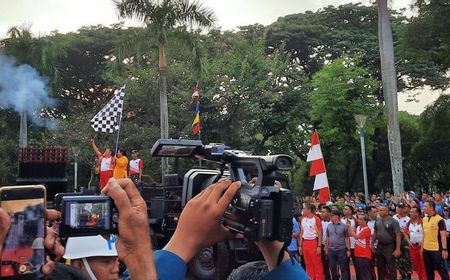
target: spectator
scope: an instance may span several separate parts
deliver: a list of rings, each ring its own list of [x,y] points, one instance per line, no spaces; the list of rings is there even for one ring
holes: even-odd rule
[[[370,245],[371,239],[371,232],[369,227],[367,226],[368,218],[365,214],[357,214],[357,220],[358,226],[355,233],[349,222],[347,225],[350,237],[355,238],[355,267],[356,275],[361,279],[372,279],[371,268],[371,264],[372,254]]]
[[[404,233],[405,238],[409,246],[411,260],[414,269],[417,273],[420,280],[426,280],[426,275],[422,256],[421,252],[422,248],[423,235],[423,231],[421,215],[421,211],[419,207],[412,207],[410,211],[410,216],[411,218],[407,225],[406,229]]]
[[[299,212],[298,214],[297,212],[292,219],[293,227],[292,232],[291,241],[287,249],[290,255],[300,262],[300,258],[298,245],[298,241],[300,233],[300,228],[298,223],[298,219],[300,216]]]
[[[100,190],[102,190],[106,185],[111,177],[113,177],[113,173],[115,161],[113,159],[111,150],[107,148],[103,153],[101,153],[96,145],[94,138],[93,140],[92,138],[91,143],[92,147],[97,157],[100,164]]]
[[[378,212],[378,208],[373,206],[366,208],[368,214],[368,218],[369,220],[367,224],[371,231],[371,239],[373,239],[375,223],[376,221],[379,217]],[[371,280],[376,280],[375,265],[376,264],[375,259],[375,254],[372,254],[371,263],[370,265],[371,269],[371,276],[372,274]],[[372,250],[376,249],[377,243],[378,242],[374,242]]]
[[[374,232],[374,236],[372,240],[372,248],[374,248],[374,242],[378,240],[376,251],[377,269],[378,279],[386,279],[386,272],[389,276],[389,280],[396,280],[396,267],[394,258],[400,256],[401,252],[400,248],[401,242],[401,233],[399,225],[396,220],[389,216],[389,208],[386,204],[379,207],[379,212],[380,218],[375,223]]]
[[[96,236],[72,237],[68,238],[65,250],[64,258],[70,260],[71,266],[81,271],[83,276],[87,279],[96,280],[119,280],[119,264],[118,255],[114,244],[104,239],[100,234]],[[48,277],[51,279],[61,279],[69,270],[58,265],[54,272]]]
[[[449,280],[447,269],[446,260],[448,257],[447,245],[446,226],[443,218],[436,213],[435,203],[432,201],[424,202],[424,212],[426,216],[423,220],[423,228],[424,232],[423,243],[423,256],[425,268],[428,280],[434,279],[434,269],[436,268],[442,279],[443,280]]]
[[[303,211],[303,215],[300,220],[300,230],[299,245],[300,253],[302,254],[305,261],[306,269],[307,273],[312,280],[323,280],[323,268],[321,258],[322,225],[320,219],[315,214],[315,207],[311,204],[307,204]]]
[[[402,233],[401,246],[401,255],[395,259],[397,268],[401,276],[401,280],[407,279],[411,279],[412,270],[410,257],[409,252],[409,247]],[[404,233],[407,227],[408,222],[410,221],[410,217],[408,216],[410,207],[401,202],[397,203],[396,213],[393,217],[399,224],[401,232]]]
[[[350,223],[350,226],[354,229],[352,230],[356,230],[356,221],[353,216],[354,212],[354,208],[350,205],[347,205],[344,207],[343,216],[341,220],[344,226]],[[354,264],[355,262],[354,255],[354,251],[355,241],[353,237],[350,237],[350,241],[351,257]],[[357,274],[357,279],[359,279],[358,276]]]
[[[325,252],[328,254],[328,257],[331,275],[332,280],[337,280],[339,279],[346,280],[350,279],[349,262],[349,258],[351,255],[350,248],[350,244],[348,232],[346,225],[341,222],[341,214],[339,211],[333,210],[331,214],[331,224],[327,228],[326,235],[327,235]],[[339,269],[341,272],[341,278],[339,278]]]
[[[139,158],[138,157],[138,151],[136,150],[132,150],[131,153],[131,159],[129,163],[129,177],[134,181],[132,182],[137,182],[141,181],[142,177],[143,167],[143,161]]]
[[[331,210],[329,206],[322,206],[320,215],[322,226],[323,232],[324,232],[322,240],[322,250],[321,254],[322,258],[322,263],[324,270],[324,279],[326,280],[330,280],[331,278],[329,267],[328,255],[325,249],[326,249],[326,243],[327,235],[325,234],[328,226],[331,224],[330,218]]]

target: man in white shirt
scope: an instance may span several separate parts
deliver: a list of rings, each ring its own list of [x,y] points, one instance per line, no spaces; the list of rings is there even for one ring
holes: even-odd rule
[[[411,208],[410,213],[411,218],[407,225],[406,229],[403,233],[407,242],[409,246],[410,254],[414,270],[416,271],[420,280],[427,280],[423,259],[421,253],[422,244],[423,238],[423,229],[422,224],[421,211],[419,207],[415,206]]]
[[[330,272],[329,269],[329,263],[327,254],[325,254],[325,245],[327,237],[327,235],[323,234],[322,243],[322,262],[324,270],[324,279],[326,280],[330,280],[331,278]],[[322,206],[320,215],[321,219],[322,227],[324,233],[327,231],[327,227],[331,224],[330,216],[331,214],[331,210],[329,206]]]

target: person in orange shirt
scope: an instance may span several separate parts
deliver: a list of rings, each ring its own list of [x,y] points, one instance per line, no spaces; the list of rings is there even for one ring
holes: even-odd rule
[[[113,176],[116,179],[120,179],[127,178],[127,174],[128,174],[127,170],[128,164],[128,158],[126,156],[126,151],[123,149],[118,149],[117,154],[117,156],[115,160],[115,165],[114,169]]]

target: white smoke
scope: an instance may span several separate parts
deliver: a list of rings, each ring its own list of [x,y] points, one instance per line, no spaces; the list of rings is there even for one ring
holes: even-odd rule
[[[14,58],[7,56],[0,55],[0,109],[12,109],[19,113],[26,112],[33,123],[40,126],[44,126],[48,128],[55,128],[57,124],[56,119],[42,118],[40,115],[42,108],[49,107],[54,107],[56,104],[56,100],[48,96],[47,80],[38,73],[36,69],[27,64],[17,65]]]

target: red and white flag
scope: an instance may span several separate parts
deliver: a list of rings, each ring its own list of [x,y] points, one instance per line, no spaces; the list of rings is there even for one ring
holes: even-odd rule
[[[320,203],[325,203],[331,200],[330,195],[329,186],[326,171],[325,164],[324,162],[319,139],[316,129],[311,136],[311,146],[306,161],[312,163],[310,170],[310,176],[315,176],[314,186],[313,190],[319,190],[319,199]]]

